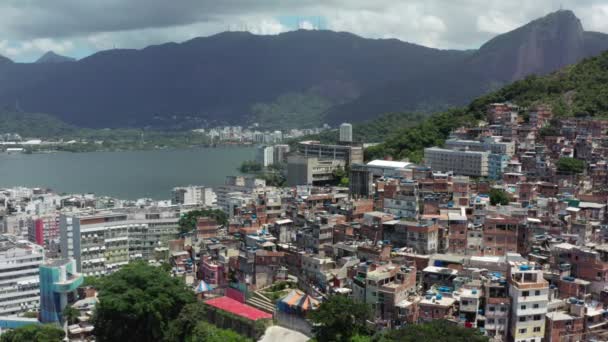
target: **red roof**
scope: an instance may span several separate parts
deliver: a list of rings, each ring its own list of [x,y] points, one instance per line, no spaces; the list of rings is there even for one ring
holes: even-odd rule
[[[209,305],[217,308],[254,321],[261,319],[271,319],[272,315],[263,311],[257,309],[251,306],[247,305],[228,297],[220,297],[205,301],[205,303]]]

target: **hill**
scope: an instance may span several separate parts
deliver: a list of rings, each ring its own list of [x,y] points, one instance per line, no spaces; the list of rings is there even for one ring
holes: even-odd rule
[[[530,76],[522,80],[517,81],[498,90],[473,100],[468,106],[454,109],[434,115],[416,126],[392,130],[384,143],[370,148],[366,150],[366,159],[382,158],[389,156],[396,158],[409,158],[415,161],[421,160],[423,148],[435,145],[441,145],[448,136],[451,130],[462,125],[474,125],[476,121],[485,117],[485,110],[489,104],[497,102],[512,102],[522,106],[528,106],[534,104],[552,104],[555,113],[560,116],[577,116],[608,117],[608,51],[598,56],[586,59],[577,64],[568,66],[560,70],[545,76]]]
[[[374,115],[379,107],[388,111],[434,111],[443,110],[452,106],[462,106],[472,99],[491,90],[533,74],[544,75],[565,66],[578,62],[587,57],[595,56],[608,48],[608,35],[600,33],[584,31],[581,22],[572,11],[561,10],[549,14],[514,30],[497,36],[470,53],[462,64],[448,65],[438,68],[418,79],[408,79],[386,84],[363,95],[352,102],[331,109],[329,115],[331,123],[338,123],[349,118],[353,121],[359,121]]]
[[[7,64],[9,64],[13,62],[8,58],[1,55],[0,56],[0,65]]]
[[[11,105],[17,102],[24,111],[50,113],[71,124],[88,127],[186,127],[227,123],[266,122],[273,128],[286,127],[304,122],[311,126],[327,122],[335,124],[345,121],[360,122],[372,119],[384,113],[406,111],[431,112],[463,104],[497,87],[532,73],[544,74],[608,48],[608,35],[583,31],[580,22],[571,11],[558,11],[491,40],[478,50],[459,51],[434,49],[393,39],[368,39],[342,32],[301,30],[272,36],[260,36],[242,32],[227,32],[179,43],[168,43],[139,50],[119,49],[104,51],[72,63],[0,63],[0,104]]]
[[[73,62],[77,59],[73,59],[75,58],[59,55],[57,54],[52,51],[48,51],[38,59],[35,63],[56,63]]]

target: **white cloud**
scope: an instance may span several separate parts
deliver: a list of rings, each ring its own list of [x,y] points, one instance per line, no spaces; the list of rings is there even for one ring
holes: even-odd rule
[[[24,56],[38,56],[48,51],[53,51],[59,54],[69,54],[74,48],[74,43],[70,40],[58,40],[47,38],[40,38],[23,41],[16,44],[11,44],[5,40],[0,43],[0,54],[12,58],[18,58]]]
[[[500,13],[496,12],[491,12],[493,13],[483,14],[477,17],[477,29],[482,32],[485,32],[493,34],[499,34],[510,31],[522,25],[522,23],[517,22],[506,17]]]
[[[313,30],[315,29],[315,25],[309,21],[308,20],[304,20],[304,21],[299,22],[298,28],[300,29],[309,30]]]
[[[43,49],[52,49],[59,53],[72,53],[80,57],[85,53],[107,48],[141,48],[147,45],[174,41],[178,42],[229,30],[246,30],[258,34],[277,34],[292,29],[313,29],[317,26],[309,20],[296,23],[296,27],[287,27],[277,18],[298,16],[322,18],[323,28],[341,31],[348,31],[369,38],[396,38],[401,40],[439,48],[476,48],[495,35],[511,30],[527,22],[563,7],[574,11],[586,29],[608,33],[608,0],[521,0],[517,1],[491,0],[411,0],[404,1],[384,0],[288,0],[180,0],[180,7],[165,0],[115,0],[93,1],[71,0],[1,0],[0,5],[0,31],[5,42],[0,44],[0,53],[18,60],[27,60]]]

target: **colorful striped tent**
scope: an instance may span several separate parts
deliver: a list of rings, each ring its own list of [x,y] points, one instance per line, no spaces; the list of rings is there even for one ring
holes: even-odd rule
[[[213,289],[213,287],[205,282],[206,281],[201,280],[197,287],[196,287],[195,291],[197,294],[212,291]]]
[[[304,314],[311,310],[315,310],[319,305],[319,301],[299,290],[295,289],[288,294],[280,300],[278,301],[277,306],[278,309],[283,312],[293,314]]]

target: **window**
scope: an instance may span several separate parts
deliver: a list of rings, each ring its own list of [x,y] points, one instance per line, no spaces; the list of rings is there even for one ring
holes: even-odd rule
[[[541,316],[539,315],[534,315],[534,320],[536,321],[541,320]]]
[[[526,308],[526,305],[521,305],[520,309],[521,307],[521,310],[526,310],[527,306]]]
[[[495,307],[493,306],[489,306],[488,309],[488,311],[493,312],[495,311]]]
[[[523,291],[522,294],[522,296],[526,297],[529,296],[529,291]]]
[[[540,290],[536,290],[535,292],[535,296],[540,296],[541,295],[541,291]]]
[[[539,308],[539,304],[533,304],[533,308],[535,309]]]
[[[535,332],[540,332],[541,331],[541,327],[534,327],[533,330]]]
[[[464,300],[460,303],[463,305],[468,305],[469,304],[467,300]]]
[[[507,308],[504,306],[503,305],[500,309],[501,312],[506,312]]]
[[[525,322],[526,321],[526,317],[525,316],[521,316],[520,318],[519,316],[519,322]]]
[[[519,333],[521,334],[525,334],[527,331],[527,329],[523,328],[524,329],[519,329]]]
[[[490,324],[494,324],[495,322],[495,320],[491,318],[489,319],[488,319],[487,323]]]

